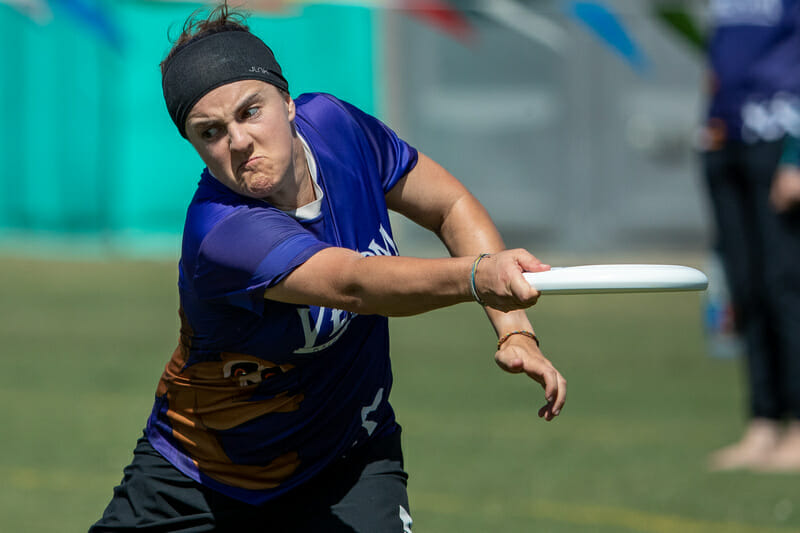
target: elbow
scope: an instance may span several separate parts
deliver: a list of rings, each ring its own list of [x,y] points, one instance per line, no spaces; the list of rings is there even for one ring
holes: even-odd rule
[[[350,312],[361,315],[378,314],[372,309],[367,300],[357,291],[352,292],[347,292],[340,295],[340,302],[335,306],[341,309]]]
[[[366,286],[357,282],[352,282],[343,287],[340,293],[340,301],[336,306],[340,309],[361,315],[373,315],[394,316],[390,308],[386,307],[381,299],[370,293]]]
[[[335,307],[343,310],[361,315],[383,315],[388,316],[384,304],[384,300],[375,289],[375,272],[369,268],[370,262],[364,257],[360,255],[350,262],[340,264],[340,269],[335,282],[336,301],[330,303]]]
[[[350,312],[362,315],[381,314],[366,284],[361,281],[365,278],[359,275],[354,275],[345,280],[340,280],[340,285],[336,291],[337,297],[335,302],[331,302],[334,307]]]
[[[408,286],[401,286],[393,280],[391,265],[397,258],[377,257],[361,257],[340,269],[335,284],[337,297],[334,306],[340,309],[361,315],[407,316],[419,313],[419,298],[425,299],[425,294],[413,293]]]
[[[341,300],[337,307],[344,310],[361,315],[378,315],[388,317],[394,317],[409,316],[417,313],[412,310],[406,310],[396,301],[392,304],[393,300],[390,296],[383,297],[372,293],[364,286],[360,284],[352,284],[344,289],[341,294]]]

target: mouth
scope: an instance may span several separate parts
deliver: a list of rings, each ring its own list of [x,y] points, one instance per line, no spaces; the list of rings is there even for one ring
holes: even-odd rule
[[[237,170],[240,172],[246,170],[251,170],[247,167],[249,167],[256,161],[262,158],[260,157],[262,156],[254,156],[244,161],[238,166]]]

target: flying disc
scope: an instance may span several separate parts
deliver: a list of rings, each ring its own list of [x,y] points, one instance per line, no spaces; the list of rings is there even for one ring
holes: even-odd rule
[[[548,271],[523,273],[524,277],[531,285],[544,294],[572,294],[638,292],[692,291],[706,290],[709,278],[702,272],[690,267],[677,265],[633,264],[602,264],[565,267],[554,267]]]

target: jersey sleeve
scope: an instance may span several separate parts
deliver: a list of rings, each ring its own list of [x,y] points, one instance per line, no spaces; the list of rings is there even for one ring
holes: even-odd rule
[[[325,95],[344,110],[353,121],[367,156],[372,157],[381,177],[381,183],[384,193],[388,192],[403,177],[416,165],[418,157],[417,150],[399,137],[396,133],[377,118],[362,111],[353,105],[329,95]]]
[[[205,300],[215,300],[238,306],[260,314],[263,312],[264,302],[263,294],[265,289],[281,281],[292,271],[317,252],[332,245],[321,241],[300,225],[297,221],[273,208],[256,208],[248,207],[237,211],[216,225],[204,238],[198,250],[196,267],[193,279],[194,288],[199,298]]]

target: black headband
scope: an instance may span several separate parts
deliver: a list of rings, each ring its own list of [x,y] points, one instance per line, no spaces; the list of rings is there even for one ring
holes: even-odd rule
[[[260,39],[249,32],[236,30],[214,33],[189,42],[168,61],[163,75],[162,86],[165,102],[170,115],[183,137],[186,137],[185,124],[189,113],[193,107],[205,94],[223,85],[237,81],[249,79],[261,80],[288,92],[288,84],[270,48]]]

